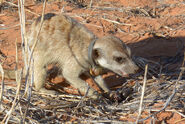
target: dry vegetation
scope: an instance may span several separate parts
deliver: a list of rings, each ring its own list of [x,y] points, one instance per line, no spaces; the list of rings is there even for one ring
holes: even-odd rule
[[[0,29],[3,33],[0,32],[0,41],[4,43],[4,30],[8,30],[20,26],[21,28],[17,29],[21,35],[20,41],[13,39],[13,47],[16,43],[16,50],[15,59],[11,59],[5,54],[6,49],[1,46],[0,49],[2,49],[0,61],[1,61],[0,68],[2,76],[0,100],[0,120],[3,123],[61,123],[65,122],[88,123],[130,123],[134,122],[138,123],[142,122],[147,123],[173,123],[180,124],[185,122],[185,77],[184,72],[185,68],[184,63],[185,59],[184,55],[185,27],[185,15],[179,12],[181,14],[174,14],[169,12],[177,11],[177,10],[185,7],[185,3],[182,1],[173,2],[170,4],[160,2],[152,1],[156,4],[149,4],[146,6],[142,6],[135,0],[135,3],[129,3],[130,6],[118,6],[121,4],[116,0],[86,0],[88,1],[82,0],[49,0],[45,7],[44,0],[40,0],[32,1],[30,5],[25,0],[25,8],[22,0],[18,2],[14,2],[10,0],[0,0],[0,7],[1,9],[0,18],[7,14],[7,11],[11,13],[19,12],[19,19],[20,23],[13,25],[3,26],[3,21],[0,20]],[[19,49],[18,44],[22,43],[26,44],[25,33],[25,26],[28,22],[28,26],[32,22],[33,18],[51,11],[57,13],[62,12],[76,18],[99,36],[110,34],[116,35],[128,43],[136,55],[133,59],[141,69],[141,71],[132,77],[127,79],[123,84],[118,87],[112,87],[112,89],[119,94],[122,99],[119,101],[112,101],[102,97],[98,100],[94,101],[90,99],[76,95],[72,95],[65,92],[60,95],[50,95],[37,93],[32,89],[33,81],[27,77],[22,77],[22,72],[16,71],[16,81],[5,81],[3,68],[7,66],[9,61],[15,62],[8,68],[16,67],[16,69],[24,62],[24,68],[27,68],[27,73],[31,73],[28,68],[32,68],[32,62],[31,55],[34,50],[34,45],[30,52],[26,45]],[[161,46],[164,41],[166,46],[169,44],[176,48],[173,52],[165,48],[166,53],[154,52],[149,56],[146,51],[147,48],[143,47],[145,53],[139,53],[136,49],[139,41],[147,43],[142,39],[149,39],[147,41],[155,42],[152,45],[154,48],[148,48],[151,51],[155,49],[156,44]],[[174,40],[180,41],[175,43],[179,45],[178,47],[173,44]],[[20,51],[22,51],[22,59],[19,61]],[[167,9],[169,9],[168,14],[166,14]],[[8,37],[5,42],[9,42]],[[56,84],[48,83],[51,85],[58,85]],[[44,9],[37,10],[40,7]],[[52,7],[57,9],[51,9]],[[37,41],[35,41],[36,46]]]

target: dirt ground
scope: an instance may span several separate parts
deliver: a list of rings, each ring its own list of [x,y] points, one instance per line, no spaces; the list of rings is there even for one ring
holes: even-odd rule
[[[126,43],[131,49],[134,56],[138,56],[155,61],[160,63],[166,57],[175,57],[178,53],[182,54],[184,52],[185,36],[185,0],[91,0],[48,0],[45,13],[64,13],[74,18],[86,26],[90,30],[99,37],[106,35],[114,35],[118,37]],[[15,54],[16,56],[15,44],[16,40],[18,43],[18,47],[19,57],[20,61],[19,68],[23,65],[21,61],[21,35],[17,0],[5,0],[0,6],[0,48],[1,56],[0,61],[3,62],[3,67],[7,69],[15,69]],[[28,26],[32,23],[34,19],[41,15],[43,5],[42,0],[25,0],[26,22]],[[162,112],[156,115],[156,123],[179,124],[185,123],[184,117],[177,113],[171,112]],[[112,87],[118,85],[121,81],[126,79],[120,78],[122,79],[112,79],[107,81],[109,86]],[[126,114],[124,117],[120,117],[123,121],[127,120],[128,122],[133,121],[132,117],[133,115]],[[64,79],[56,78],[51,81],[57,83],[61,83]],[[176,69],[182,66],[178,64],[170,68]],[[113,74],[107,74],[109,75],[104,75],[104,77],[108,77]],[[148,120],[144,123],[150,123]],[[70,91],[66,91],[70,93]]]

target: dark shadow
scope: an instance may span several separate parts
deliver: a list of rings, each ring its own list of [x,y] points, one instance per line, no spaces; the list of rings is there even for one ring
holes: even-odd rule
[[[132,55],[144,58],[148,60],[151,60],[158,63],[162,66],[165,67],[162,71],[162,73],[168,73],[169,75],[173,73],[173,74],[176,73],[173,78],[177,78],[179,73],[180,73],[180,68],[181,68],[184,56],[185,48],[185,37],[176,37],[166,38],[156,37],[152,37],[136,42],[137,43],[132,43],[126,44],[131,48],[132,54]],[[125,82],[125,78],[123,77],[119,77],[118,79],[116,75],[111,75],[113,76],[107,77],[105,79],[106,82],[110,87],[123,84]],[[185,77],[185,75],[183,75],[183,80]]]
[[[142,57],[150,59],[155,59],[157,57],[175,57],[177,54],[182,53],[183,53],[185,41],[185,37],[181,37],[167,38],[168,39],[157,37],[150,37],[152,38],[148,38],[141,41],[139,41],[135,43],[131,43],[127,44],[131,49],[133,55]]]
[[[107,84],[108,87],[111,88],[115,87],[124,83],[125,81],[126,83],[126,78],[119,76],[114,74],[114,75],[109,76],[105,78],[104,79]]]

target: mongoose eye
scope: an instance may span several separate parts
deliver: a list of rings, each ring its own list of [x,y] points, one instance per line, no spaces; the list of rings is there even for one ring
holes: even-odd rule
[[[126,58],[120,57],[114,57],[114,59],[117,63],[121,64],[125,62],[126,60]]]

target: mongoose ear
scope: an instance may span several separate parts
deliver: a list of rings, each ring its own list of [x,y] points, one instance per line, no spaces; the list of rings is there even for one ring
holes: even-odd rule
[[[98,59],[101,55],[101,49],[99,48],[95,48],[97,49],[93,49],[92,55],[93,59]]]

